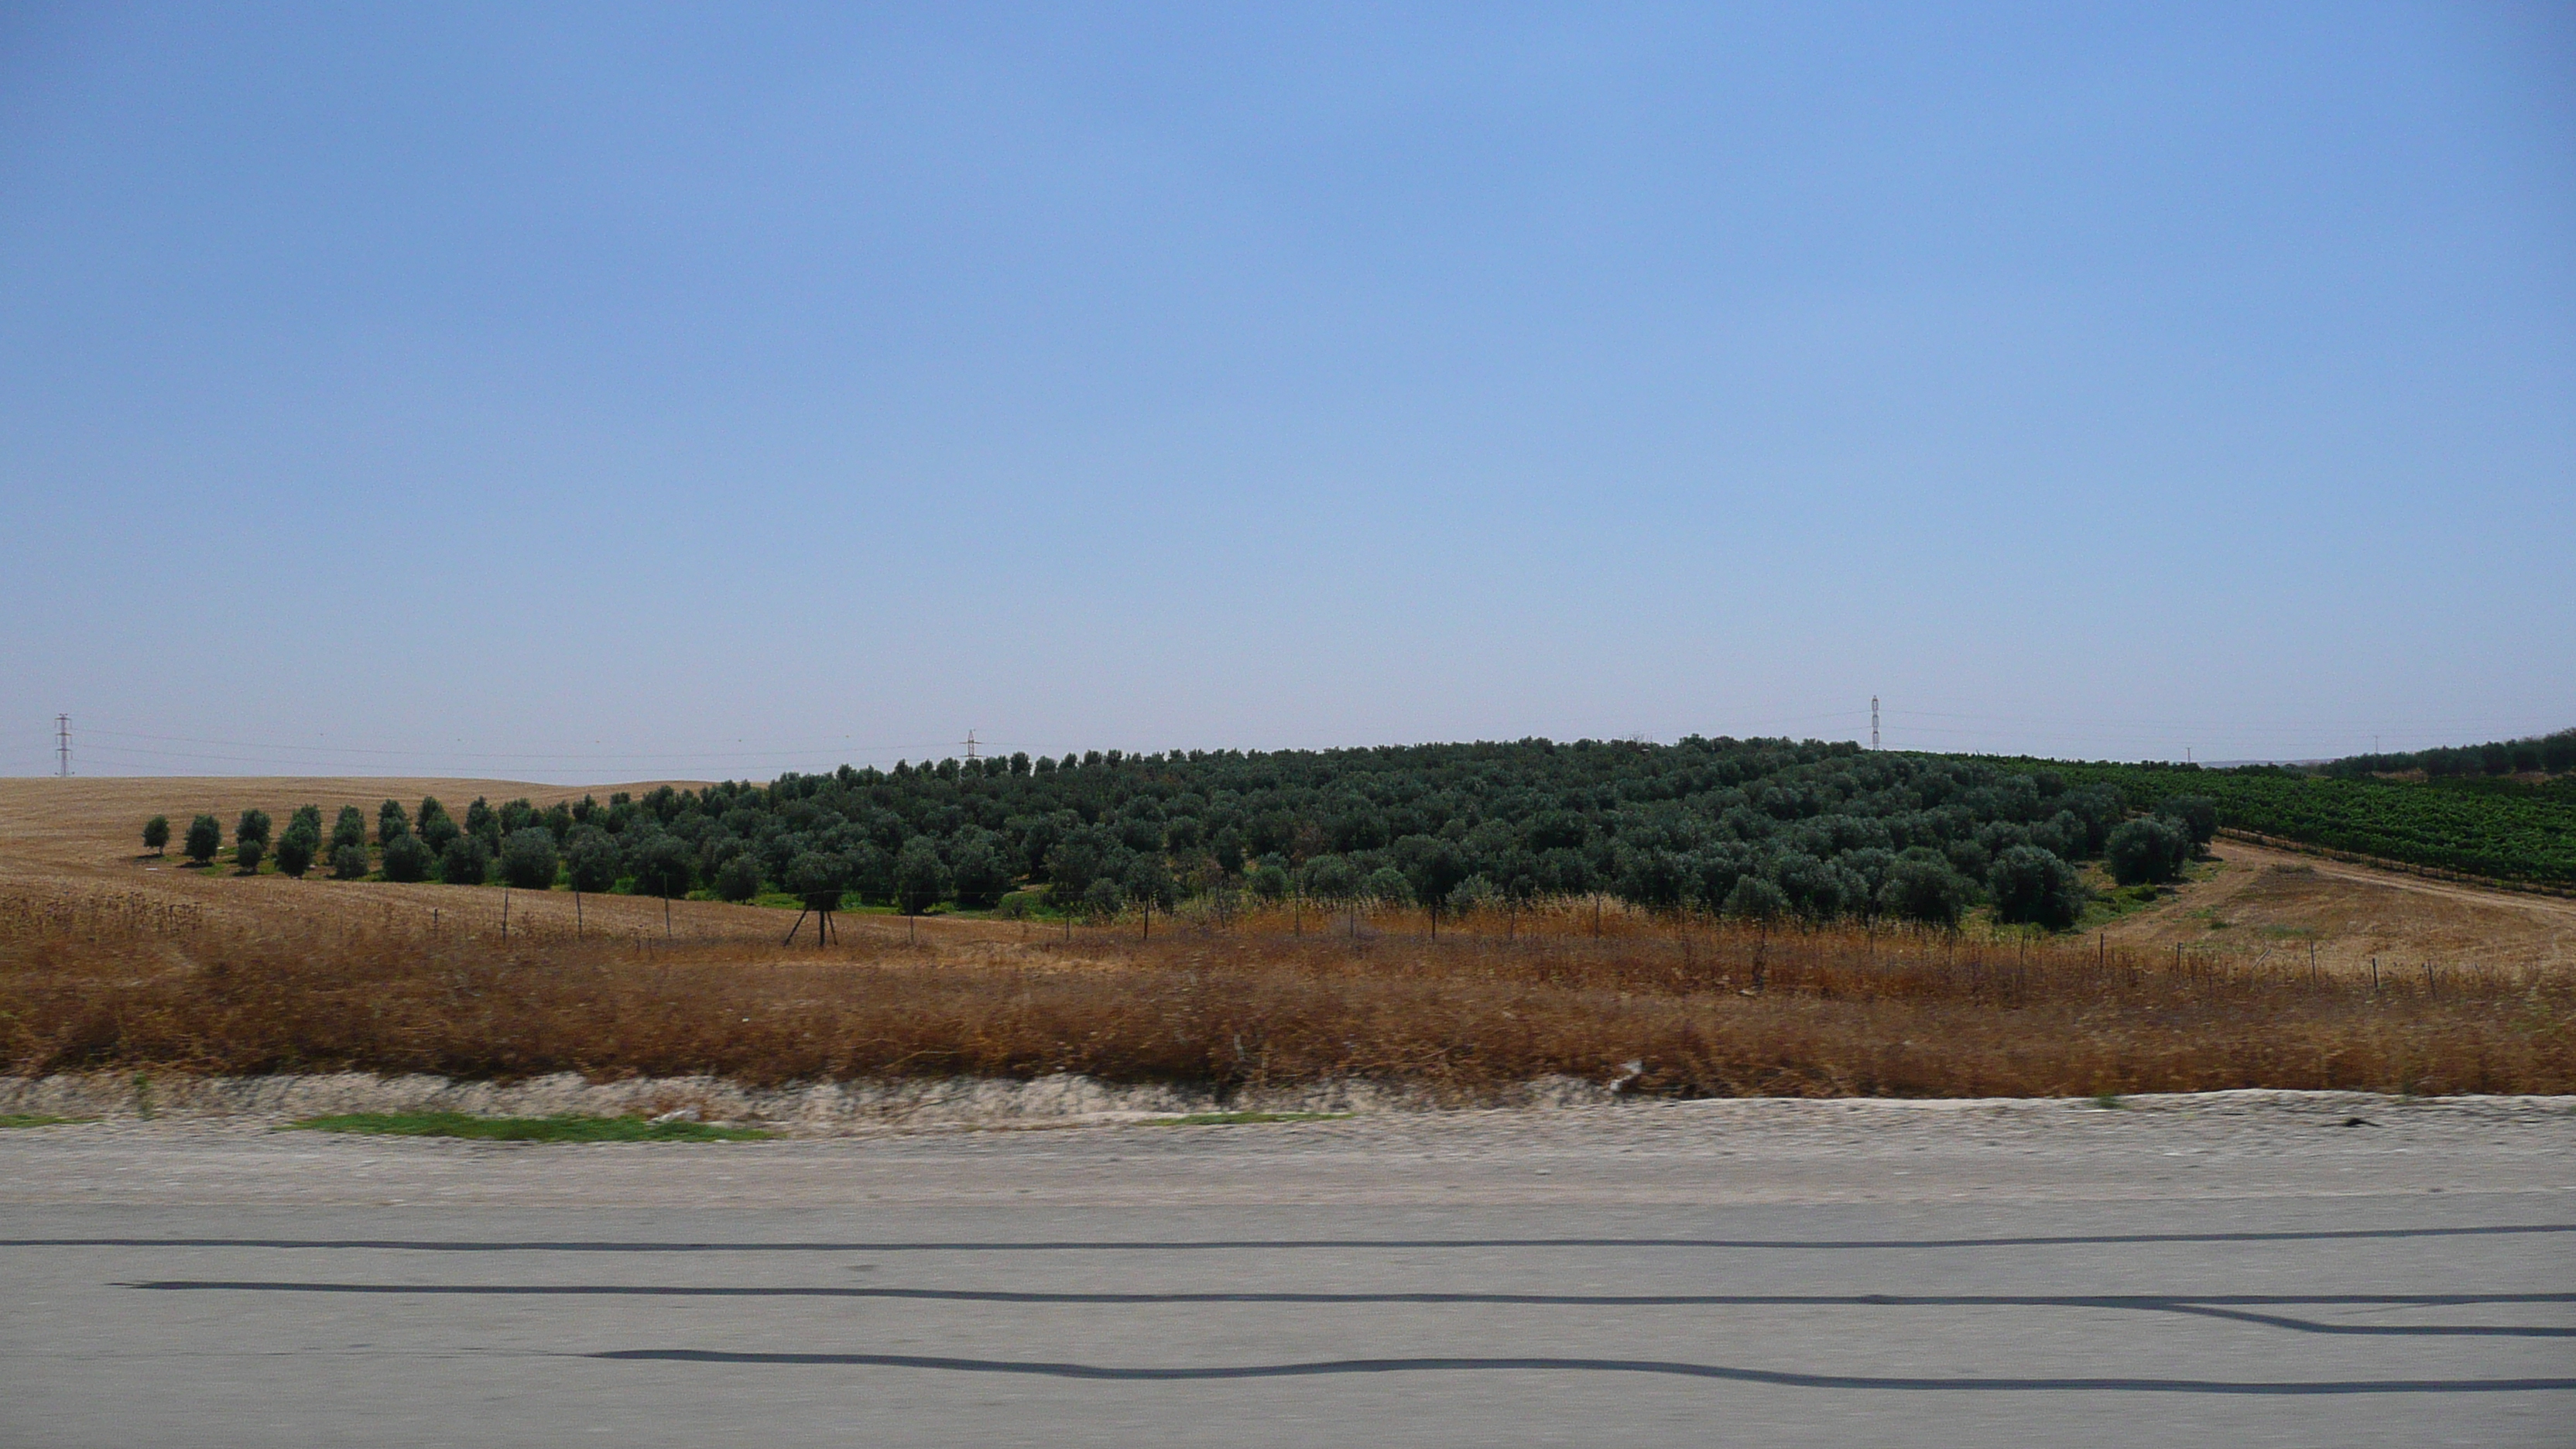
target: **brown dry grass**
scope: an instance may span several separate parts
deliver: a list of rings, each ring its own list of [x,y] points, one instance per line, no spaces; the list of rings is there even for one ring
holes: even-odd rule
[[[704,902],[662,902],[591,896],[578,940],[568,895],[516,893],[505,946],[499,890],[203,875],[138,857],[142,818],[350,802],[576,797],[584,791],[502,780],[0,780],[0,1070],[22,1073],[109,1067],[254,1072],[347,1068],[506,1077],[569,1069],[598,1077],[706,1072],[750,1081],[1080,1071],[1110,1079],[1280,1085],[1348,1076],[1414,1083],[1463,1100],[1550,1072],[1613,1080],[1639,1062],[1636,1090],[1701,1094],[2075,1095],[2256,1086],[2435,1091],[2576,1091],[2576,904],[2480,894],[2222,843],[2225,868],[2093,941],[2052,945],[1846,931],[1775,935],[1607,912],[1560,908],[1424,940],[1418,912],[1349,934],[1347,918],[1248,916],[1226,924],[1078,929],[954,920],[920,922],[844,917],[842,949],[781,951],[782,913]]]
[[[1632,1090],[1689,1095],[2075,1095],[2266,1086],[2432,1092],[2576,1091],[2576,980],[2558,969],[2465,969],[2368,981],[2196,955],[1862,931],[1780,932],[1610,916],[1597,940],[1581,912],[1522,919],[1512,934],[1403,935],[1321,930],[1290,936],[1277,916],[1165,929],[1144,943],[1129,928],[941,938],[913,948],[874,932],[830,952],[723,941],[592,940],[429,931],[402,916],[247,927],[139,896],[0,903],[0,1060],[11,1073],[138,1068],[233,1073],[358,1069],[504,1078],[567,1070],[598,1077],[708,1073],[760,1084],[795,1080],[1080,1072],[1111,1080],[1272,1086],[1350,1077],[1414,1084],[1459,1101],[1552,1073],[1631,1081]]]

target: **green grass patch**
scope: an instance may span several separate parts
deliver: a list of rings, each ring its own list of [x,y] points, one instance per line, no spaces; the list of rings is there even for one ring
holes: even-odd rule
[[[480,1117],[454,1112],[348,1113],[303,1119],[284,1129],[401,1136],[427,1136],[523,1142],[600,1142],[741,1141],[766,1139],[774,1134],[756,1129],[727,1127],[684,1121],[655,1123],[639,1117],[559,1116],[528,1118]]]
[[[98,1119],[91,1117],[66,1117],[38,1114],[0,1114],[0,1129],[19,1128],[29,1128],[91,1122]]]
[[[1221,1126],[1339,1120],[1351,1117],[1353,1113],[1300,1112],[1278,1113],[1251,1111],[1233,1111],[1190,1114],[1179,1116],[1153,1119],[1154,1125],[1189,1126]]]

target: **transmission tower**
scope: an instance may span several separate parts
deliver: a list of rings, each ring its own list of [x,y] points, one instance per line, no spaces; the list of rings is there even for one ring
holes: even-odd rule
[[[978,750],[978,743],[975,737],[975,731],[970,729],[967,738],[963,743],[966,751],[966,760],[971,763],[979,759]]]
[[[57,714],[57,727],[58,777],[68,777],[70,773],[70,740],[67,714]]]
[[[1880,750],[1879,698],[1873,695],[1870,705],[1870,747],[1873,752]]]

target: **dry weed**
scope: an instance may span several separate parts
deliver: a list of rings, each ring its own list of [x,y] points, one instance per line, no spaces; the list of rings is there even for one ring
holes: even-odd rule
[[[1418,1085],[1456,1101],[1553,1073],[1624,1083],[1630,1091],[1682,1095],[2080,1095],[2256,1087],[2512,1093],[2576,1091],[2576,982],[2561,970],[2433,971],[2378,982],[2167,953],[1881,930],[1778,930],[1625,916],[1593,923],[1575,908],[1426,940],[1332,919],[1257,916],[1157,930],[1150,942],[1108,929],[908,948],[872,937],[839,951],[777,950],[726,942],[499,940],[358,921],[257,930],[137,902],[0,903],[0,1061],[13,1074],[132,1068],[236,1074],[351,1069],[501,1079],[568,1070],[597,1078],[705,1073],[762,1085],[798,1080],[1079,1072],[1107,1080],[1251,1086],[1358,1077]]]

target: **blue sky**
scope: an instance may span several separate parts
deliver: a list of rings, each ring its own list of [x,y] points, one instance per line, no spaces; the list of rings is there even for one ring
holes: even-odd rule
[[[66,711],[83,773],[462,772],[560,781],[731,776],[949,753],[970,728],[1007,749],[1269,747],[1544,736],[1863,735],[1877,694],[1890,745],[2134,758],[2297,757],[2533,732],[2576,723],[2576,14],[2560,6],[2150,6],[26,7],[0,12],[0,772],[45,773]]]

